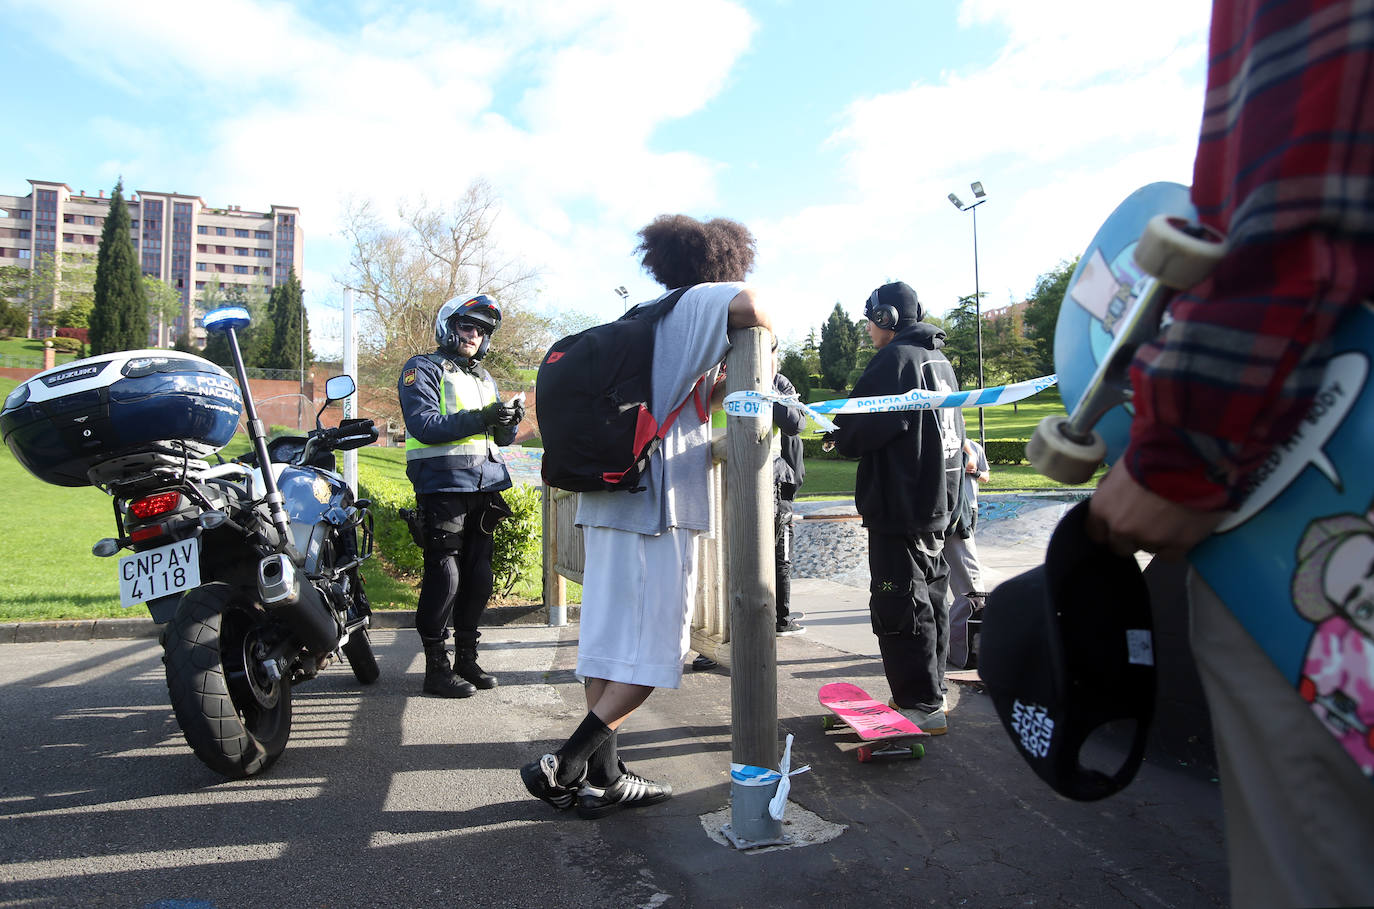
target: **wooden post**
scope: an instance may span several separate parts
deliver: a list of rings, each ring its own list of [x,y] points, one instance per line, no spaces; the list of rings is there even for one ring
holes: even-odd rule
[[[567,625],[566,610],[566,580],[557,572],[557,508],[552,487],[541,485],[542,541],[543,560],[542,593],[549,627]]]
[[[773,510],[771,446],[771,405],[759,418],[727,416],[724,521],[727,525],[727,567],[731,646],[732,760],[737,763],[778,769],[775,581],[773,562]],[[727,358],[726,392],[770,389],[772,385],[771,336],[766,329],[752,328],[731,331],[731,348]]]

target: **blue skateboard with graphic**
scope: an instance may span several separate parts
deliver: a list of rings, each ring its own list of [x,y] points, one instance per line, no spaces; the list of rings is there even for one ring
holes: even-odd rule
[[[1374,776],[1374,460],[1374,384],[1368,380],[1374,347],[1374,307],[1365,303],[1340,323],[1320,391],[1305,421],[1252,478],[1252,489],[1242,506],[1187,556],[1192,566],[1226,604],[1366,776]],[[1126,445],[1133,416],[1128,367],[1138,348],[1157,335],[1164,311],[1174,294],[1204,279],[1226,251],[1224,238],[1198,223],[1186,186],[1159,182],[1139,189],[1123,201],[1099,229],[1070,279],[1055,331],[1055,363],[1067,415],[1045,418],[1026,449],[1038,471],[1064,483],[1085,483],[1102,463],[1112,464]]]

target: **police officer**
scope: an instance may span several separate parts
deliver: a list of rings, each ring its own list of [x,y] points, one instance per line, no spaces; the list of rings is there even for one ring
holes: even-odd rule
[[[435,321],[437,352],[413,357],[405,363],[397,386],[406,429],[407,475],[414,488],[423,531],[424,570],[415,623],[427,658],[423,692],[441,697],[462,698],[498,683],[477,664],[478,623],[493,589],[492,561],[494,524],[508,513],[501,491],[513,485],[497,445],[511,445],[525,411],[519,398],[503,404],[492,377],[480,364],[501,321],[499,306],[486,294],[451,299],[440,308]],[[445,644],[451,620],[455,644],[454,665],[450,667]]]

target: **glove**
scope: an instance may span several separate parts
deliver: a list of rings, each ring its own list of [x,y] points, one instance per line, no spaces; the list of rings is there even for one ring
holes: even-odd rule
[[[481,412],[484,424],[489,427],[502,426],[507,418],[506,411],[506,405],[499,400],[497,400],[483,408]]]
[[[490,427],[516,425],[524,415],[524,407],[518,400],[507,404],[498,400],[486,406],[482,411],[483,418],[486,425]]]

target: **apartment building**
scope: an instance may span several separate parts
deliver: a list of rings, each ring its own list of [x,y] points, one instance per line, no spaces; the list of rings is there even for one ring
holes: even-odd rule
[[[172,325],[150,325],[150,345],[169,346],[184,332],[200,347],[205,337],[196,305],[208,287],[257,286],[266,291],[286,281],[292,268],[301,275],[304,239],[297,207],[273,205],[266,212],[246,211],[240,206],[210,207],[199,196],[141,190],[126,194],[132,238],[143,273],[163,280],[181,296],[181,312]],[[23,196],[0,195],[0,265],[20,265],[32,269],[43,255],[64,254],[95,257],[110,201],[102,189],[95,197],[71,190],[66,184],[29,179],[30,192]],[[36,337],[41,333],[35,318],[30,334]]]

